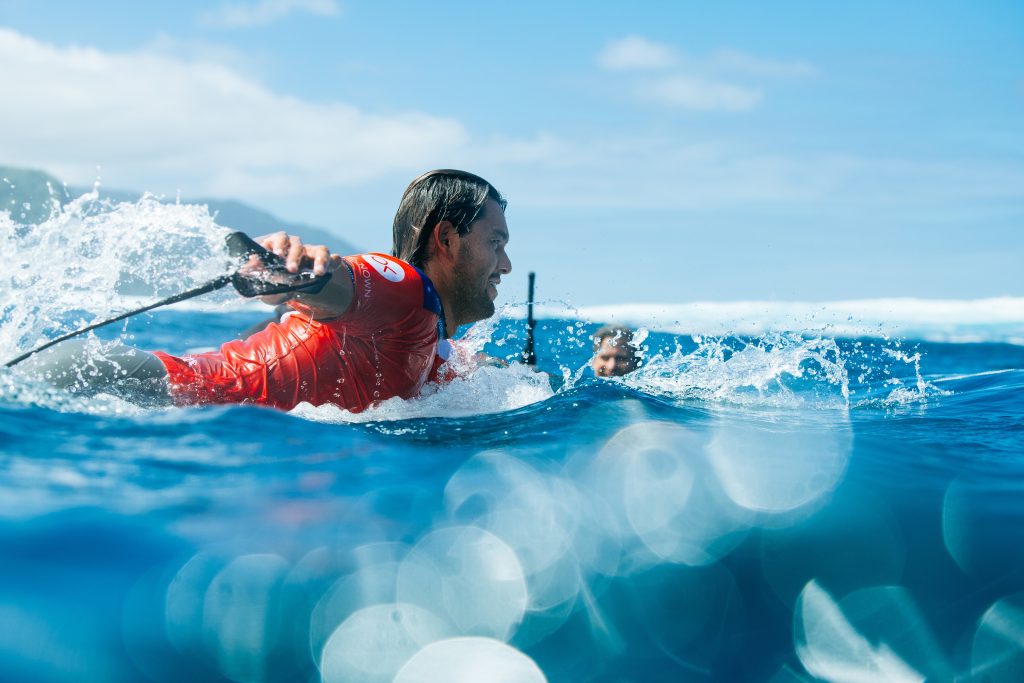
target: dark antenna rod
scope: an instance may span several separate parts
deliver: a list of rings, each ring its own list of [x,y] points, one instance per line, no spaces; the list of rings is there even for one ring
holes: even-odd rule
[[[522,353],[522,363],[532,366],[536,365],[536,357],[534,349],[534,333],[536,325],[533,312],[534,302],[534,294],[535,272],[530,272],[528,276],[527,324],[527,338],[525,347]]]

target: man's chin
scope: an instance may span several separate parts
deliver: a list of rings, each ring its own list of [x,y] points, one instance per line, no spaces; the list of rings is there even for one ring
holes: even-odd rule
[[[493,300],[486,301],[486,305],[482,306],[482,310],[485,311],[481,319],[491,318],[495,313],[496,308]]]
[[[456,306],[454,310],[460,310],[466,312],[462,318],[465,322],[459,324],[468,324],[489,318],[494,315],[496,309],[495,304],[488,294],[484,293],[482,296],[478,295],[470,299],[461,299],[462,306]]]
[[[496,310],[494,302],[488,298],[485,300],[480,301],[474,316],[476,321],[483,320],[492,317]]]

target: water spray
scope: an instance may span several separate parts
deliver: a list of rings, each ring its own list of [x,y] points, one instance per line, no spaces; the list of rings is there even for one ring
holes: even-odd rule
[[[62,342],[90,331],[153,309],[194,298],[220,289],[231,284],[242,297],[248,298],[300,291],[314,294],[322,290],[331,276],[327,274],[317,276],[310,272],[289,273],[282,258],[264,248],[243,232],[232,232],[226,238],[226,249],[232,257],[247,262],[252,257],[256,257],[262,266],[258,274],[246,272],[240,269],[231,274],[222,275],[200,286],[131,311],[83,327],[49,341],[5,363],[3,367],[11,367],[44,350]],[[531,301],[532,297],[532,277],[531,273]],[[532,336],[530,349],[532,354]]]

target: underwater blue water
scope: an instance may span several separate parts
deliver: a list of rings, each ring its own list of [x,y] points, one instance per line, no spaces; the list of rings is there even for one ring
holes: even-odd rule
[[[67,395],[20,371],[0,369],[0,681],[341,681],[414,683],[632,681],[1022,681],[1024,665],[1024,299],[1004,298],[979,301],[756,302],[653,304],[579,312],[549,301],[537,331],[538,368],[487,366],[412,401],[390,400],[359,415],[303,405],[288,413],[248,406],[153,410],[105,396]],[[201,205],[102,201],[94,192],[65,204],[39,224],[22,225],[0,212],[0,360],[7,360],[58,334],[198,285],[234,268],[222,253],[225,232]],[[225,292],[103,329],[89,344],[99,350],[113,340],[177,353],[212,348],[259,321],[265,313]],[[612,318],[636,325],[644,366],[621,380],[600,380],[588,375],[589,333]],[[512,361],[524,345],[521,305],[465,332],[458,344]]]
[[[549,378],[516,368],[490,368],[413,406],[390,404],[356,417],[332,409],[283,412],[246,406],[153,410],[110,399],[70,399],[0,370],[0,681],[463,681],[483,661],[493,681],[1021,681],[1024,672],[1024,347],[1001,343],[940,343],[884,338],[837,339],[805,334],[707,338],[653,332],[645,339],[646,367],[624,380],[598,380],[585,373],[590,322],[543,320],[536,352]],[[169,310],[106,332],[144,348],[183,351],[216,345],[258,320],[261,313],[229,310]],[[511,359],[522,346],[522,321],[504,319],[482,334],[484,351]]]

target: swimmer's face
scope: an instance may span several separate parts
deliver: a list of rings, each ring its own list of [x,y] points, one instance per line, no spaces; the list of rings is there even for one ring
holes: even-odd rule
[[[483,215],[471,224],[471,229],[467,234],[455,237],[460,242],[455,259],[453,305],[457,310],[446,313],[459,325],[477,321],[490,317],[495,311],[494,301],[497,296],[497,289],[503,274],[511,273],[511,262],[505,251],[509,238],[508,228],[502,208],[493,199],[488,199],[485,205]]]
[[[624,375],[636,369],[636,358],[633,350],[628,346],[624,340],[613,337],[604,337],[591,362],[592,369],[597,377],[615,377]]]

